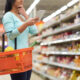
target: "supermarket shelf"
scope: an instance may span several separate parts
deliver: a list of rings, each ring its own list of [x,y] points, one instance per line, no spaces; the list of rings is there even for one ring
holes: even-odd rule
[[[49,45],[54,44],[63,43],[67,42],[76,41],[80,40],[80,37],[76,37],[74,38],[66,39],[62,40],[64,39],[60,40],[56,40],[54,41],[44,43],[46,42],[44,42],[40,44],[41,46],[44,45]]]
[[[54,22],[53,20],[49,22],[47,23],[49,24],[45,23],[44,26],[44,27],[41,32],[46,29],[54,26],[60,23],[60,20]]]
[[[41,40],[37,40],[37,42],[39,45],[42,41]]]
[[[63,22],[68,20],[74,17],[75,17],[75,16],[79,11],[80,13],[80,10],[76,10],[78,11],[73,12],[69,15],[65,17],[64,17],[60,20]]]
[[[56,66],[69,69],[73,70],[80,71],[80,68],[78,67],[74,67],[74,65],[64,64],[59,63],[55,62],[47,61],[40,61],[36,60],[36,62],[41,63],[50,64],[48,65]]]
[[[78,10],[74,12],[65,17],[64,17],[61,19],[55,22],[54,21],[52,22],[48,22],[51,24],[45,25],[44,26],[44,27],[42,31],[43,31],[43,30],[56,25],[60,23],[61,22],[68,20],[73,17],[79,12],[80,12],[80,10]]]
[[[53,21],[48,24],[44,24],[44,28],[36,34],[29,37],[32,38],[34,36],[35,36],[40,33],[44,30],[48,28],[52,27],[60,23],[60,20],[55,22]]]
[[[48,54],[53,55],[51,54],[56,55],[80,55],[80,52],[55,52],[51,51],[53,52],[49,51],[51,52],[43,52],[41,53],[46,54],[50,55]]]
[[[78,67],[74,67],[74,65],[62,64],[54,62],[50,62],[47,64],[51,65],[61,67],[73,70],[80,71],[80,68]]]
[[[34,34],[29,37],[30,38],[31,38],[38,35],[38,34],[42,32],[40,31],[36,34]]]
[[[37,54],[40,53],[42,52],[34,51],[34,50],[31,52]]]
[[[42,37],[42,38],[53,35],[63,32],[76,29],[79,28],[80,28],[80,23],[76,23],[78,24],[74,24],[70,26],[68,26],[54,30],[54,31],[48,34],[40,36]]]
[[[34,59],[36,60],[33,59],[33,62],[43,63],[48,64],[48,60],[46,61],[42,60],[38,60]]]
[[[54,80],[61,80],[59,79],[58,79],[55,77],[50,76],[45,73],[39,71],[35,69],[32,69],[33,71],[49,79]]]
[[[44,24],[44,28],[36,34],[31,36],[30,38],[38,34],[39,33],[40,33],[44,30],[50,27],[52,27],[60,23],[61,22],[68,20],[73,17],[79,12],[80,12],[80,10],[78,10],[69,15],[65,17],[64,17],[58,21],[54,22],[49,23],[51,24],[45,25]],[[67,29],[62,30],[62,28],[60,31],[60,28],[58,32],[56,29],[56,31],[50,34],[47,35],[49,35],[56,34],[62,31],[67,30]],[[44,37],[48,36],[46,35],[44,36],[42,37]]]

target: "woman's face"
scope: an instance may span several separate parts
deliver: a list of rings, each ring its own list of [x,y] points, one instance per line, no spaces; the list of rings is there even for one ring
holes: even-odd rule
[[[14,6],[15,5],[16,7],[20,7],[18,6],[23,5],[24,1],[25,0],[15,0]]]

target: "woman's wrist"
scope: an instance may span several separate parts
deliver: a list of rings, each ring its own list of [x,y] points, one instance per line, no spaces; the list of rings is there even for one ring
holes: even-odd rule
[[[24,16],[26,20],[29,18],[27,14],[22,15]]]
[[[30,24],[27,19],[25,23],[26,27],[30,26]]]
[[[18,27],[19,32],[22,33],[29,25],[28,21],[27,23],[26,21],[22,26]]]

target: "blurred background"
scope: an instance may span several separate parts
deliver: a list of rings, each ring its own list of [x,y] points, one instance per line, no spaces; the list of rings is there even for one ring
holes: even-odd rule
[[[31,80],[66,80],[80,80],[80,1],[78,0],[24,0],[24,5],[26,12],[30,17],[34,17],[38,16],[40,18],[39,22],[35,24],[37,27],[39,31],[38,34],[33,35],[29,35],[29,43],[31,44],[35,42],[37,42],[38,43],[34,46],[33,55],[33,70],[31,78]],[[1,36],[2,38],[2,34],[4,31],[2,21],[1,21],[4,14],[4,8],[6,0],[0,0],[0,52],[2,49],[2,41]],[[11,80],[9,75],[2,75],[4,76],[0,76],[0,80]],[[6,38],[5,45],[7,45],[7,36]]]

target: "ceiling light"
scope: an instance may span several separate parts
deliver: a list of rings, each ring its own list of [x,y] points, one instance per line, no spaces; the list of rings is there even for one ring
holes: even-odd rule
[[[26,12],[28,14],[28,16],[31,12],[40,1],[41,0],[34,0],[34,1],[31,6],[30,6]]]
[[[68,7],[66,6],[64,6],[61,8],[60,9],[61,12],[66,10]]]
[[[70,7],[77,3],[79,0],[73,0],[66,5],[69,7]]]
[[[66,10],[66,8],[67,10],[69,6],[70,7],[77,3],[78,2],[80,1],[78,0],[73,0],[66,5],[61,8],[55,12],[51,14],[51,15],[46,18],[43,19],[44,22],[46,22],[50,20],[52,18],[60,14],[61,12]]]
[[[43,19],[44,22],[46,22],[51,19],[51,18],[56,16],[60,14],[60,13],[68,8],[67,6],[64,6],[58,10],[46,18]]]

